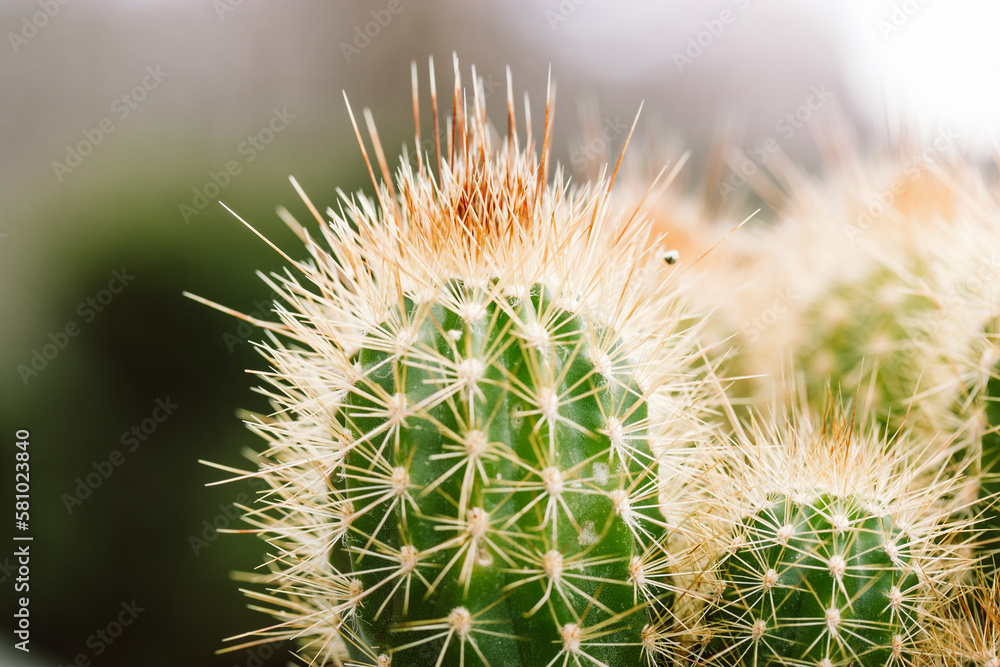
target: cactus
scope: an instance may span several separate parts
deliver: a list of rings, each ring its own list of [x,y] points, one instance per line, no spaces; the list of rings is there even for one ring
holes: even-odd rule
[[[787,377],[793,376],[819,410],[828,388],[836,395],[859,398],[869,411],[860,418],[890,432],[923,417],[912,407],[916,396],[934,387],[942,379],[925,374],[925,322],[938,320],[950,305],[946,299],[957,278],[970,267],[968,251],[974,251],[952,224],[955,217],[974,210],[958,181],[967,174],[918,161],[902,162],[898,155],[922,155],[922,144],[904,139],[892,155],[859,158],[860,146],[851,145],[850,136],[828,127],[841,142],[824,179],[778,164],[776,178],[788,195],[764,187],[759,194],[772,206],[776,219],[760,235],[765,241],[757,251],[765,258],[745,274],[731,276],[731,292],[742,291],[737,299],[724,300],[726,312],[736,312],[735,371],[755,379],[749,393],[758,406],[768,404],[783,390]]]
[[[678,237],[664,239],[644,216],[645,198],[619,209],[604,174],[589,186],[571,186],[557,167],[550,184],[551,96],[537,154],[527,109],[525,147],[520,146],[508,72],[508,133],[498,138],[486,120],[483,84],[474,74],[471,101],[462,89],[456,61],[453,111],[443,146],[431,67],[434,138],[424,153],[415,67],[413,71],[417,154],[391,175],[369,111],[365,113],[380,179],[351,116],[375,189],[375,198],[346,197],[323,218],[293,180],[319,225],[317,232],[280,213],[306,246],[308,258],[265,280],[278,296],[276,322],[252,321],[270,331],[260,348],[271,368],[260,373],[274,411],[248,421],[269,444],[250,472],[268,487],[244,517],[272,548],[265,574],[247,575],[250,597],[277,621],[247,641],[294,640],[308,664],[342,667],[463,666],[616,667],[649,664],[858,666],[973,663],[998,667],[996,589],[969,576],[994,577],[1000,482],[1000,358],[997,348],[996,266],[967,259],[997,245],[996,202],[980,180],[967,189],[958,170],[898,168],[887,204],[846,169],[836,197],[797,178],[785,178],[794,195],[771,227],[734,237],[740,246],[718,253],[715,242],[739,224],[706,225],[676,216],[684,207],[650,208]],[[717,363],[701,348],[704,329],[715,347],[736,341],[729,370],[764,382],[744,393],[747,406],[715,396]],[[774,419],[755,416],[786,384],[778,381],[790,360],[795,379]],[[948,635],[969,631],[977,638],[955,648]],[[708,217],[706,204],[690,217]]]
[[[900,427],[907,413],[907,407],[920,385],[921,366],[913,340],[920,335],[917,322],[935,312],[936,304],[926,296],[917,292],[916,285],[886,267],[875,264],[860,278],[832,285],[828,292],[814,302],[801,316],[801,325],[810,333],[795,351],[795,368],[804,371],[806,394],[816,397],[824,396],[828,385],[834,393],[849,396],[859,394],[865,404],[871,407],[872,417],[893,431]],[[915,265],[909,275],[921,273],[920,267]]]
[[[938,456],[937,467],[968,470],[968,484],[959,493],[978,500],[973,515],[981,518],[976,527],[983,532],[975,547],[978,555],[992,562],[1000,542],[1000,520],[997,508],[1000,481],[1000,348],[998,344],[1000,325],[1000,292],[997,281],[1000,259],[994,250],[1000,242],[1000,205],[981,176],[968,169],[960,173],[961,187],[955,186],[954,218],[948,221],[948,234],[937,238],[937,259],[927,296],[940,306],[917,321],[912,366],[923,373],[922,389],[912,400],[911,422],[926,438],[942,441],[945,450]]]
[[[947,164],[919,170],[918,176],[894,181],[905,184],[884,218],[868,221],[866,230],[850,227],[847,237],[871,258],[866,272],[838,283],[799,319],[802,332],[819,332],[801,337],[806,343],[796,345],[795,357],[810,395],[820,396],[823,381],[848,394],[856,390],[871,408],[879,426],[892,432],[903,427],[920,435],[918,441],[937,443],[923,450],[932,458],[923,467],[933,476],[944,470],[961,475],[965,483],[953,490],[968,507],[968,517],[982,517],[975,529],[983,531],[975,546],[976,553],[992,561],[1000,539],[1000,521],[997,510],[1000,412],[996,402],[1000,397],[1000,354],[997,347],[997,319],[1000,315],[1000,289],[996,288],[1000,260],[994,250],[1000,242],[999,207],[995,191],[977,170],[957,159]],[[840,315],[823,319],[821,312]]]
[[[740,522],[728,555],[720,563],[718,575],[724,586],[721,598],[709,615],[709,624],[723,629],[716,639],[748,665],[790,662],[823,665],[883,665],[906,659],[917,630],[915,612],[921,589],[910,559],[908,540],[890,516],[878,516],[856,497],[819,494],[802,503],[781,494]]]
[[[967,570],[971,563],[962,555],[968,523],[958,518],[965,507],[952,496],[961,481],[948,476],[926,483],[927,473],[916,462],[927,458],[905,452],[914,450],[912,445],[885,442],[852,433],[852,419],[837,408],[819,430],[802,414],[797,414],[784,433],[773,425],[739,437],[729,474],[732,481],[718,483],[719,513],[732,515],[732,529],[722,532],[719,554],[705,587],[704,644],[698,658],[710,664],[731,665],[807,664],[828,666],[909,664],[928,655],[927,644],[936,627],[928,619],[937,601],[947,597],[955,573]]]
[[[322,245],[285,214],[310,253],[309,262],[291,262],[306,278],[306,286],[290,274],[265,278],[282,299],[265,345],[273,414],[252,419],[250,426],[271,443],[252,472],[270,485],[259,507],[246,508],[246,518],[275,549],[270,573],[252,579],[268,589],[248,593],[280,621],[261,635],[297,639],[309,664],[386,665],[634,665],[663,653],[659,627],[674,591],[668,543],[677,527],[660,511],[660,478],[701,441],[709,367],[697,347],[695,332],[647,222],[635,212],[612,210],[606,180],[591,188],[569,189],[559,170],[548,185],[549,106],[540,159],[535,156],[529,124],[527,149],[519,149],[508,73],[508,134],[498,149],[485,119],[481,81],[476,80],[472,114],[466,115],[456,61],[453,133],[444,152],[435,130],[435,156],[417,154],[416,166],[404,159],[396,182],[391,179],[369,114],[369,128],[383,175],[375,201],[348,198],[321,223]],[[436,179],[428,166],[436,158]]]

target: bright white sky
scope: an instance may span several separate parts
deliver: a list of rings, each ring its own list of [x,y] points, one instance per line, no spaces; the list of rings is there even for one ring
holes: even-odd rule
[[[985,0],[938,0],[879,2],[853,1],[845,4],[858,20],[847,22],[856,26],[869,26],[868,30],[857,29],[857,40],[846,43],[846,52],[852,56],[847,80],[859,82],[861,95],[869,99],[875,108],[883,101],[891,116],[912,115],[931,124],[956,123],[967,133],[982,135],[986,128],[997,134],[1000,128],[1000,2]],[[905,22],[897,29],[891,20],[895,8],[895,19]]]
[[[685,47],[692,30],[728,11],[737,16],[732,29],[707,50],[692,76],[706,76],[714,59],[710,85],[731,86],[762,75],[760,65],[793,87],[799,85],[788,72],[813,66],[833,54],[857,109],[881,127],[885,119],[915,123],[924,128],[953,125],[962,135],[967,148],[985,148],[989,132],[1000,136],[1000,0],[706,0],[675,2],[656,0],[546,0],[525,13],[530,4],[510,3],[508,11],[517,16],[533,41],[545,40],[595,76],[639,82],[660,81],[667,83],[676,70],[672,55]],[[540,8],[564,7],[574,8],[567,20],[552,27]]]

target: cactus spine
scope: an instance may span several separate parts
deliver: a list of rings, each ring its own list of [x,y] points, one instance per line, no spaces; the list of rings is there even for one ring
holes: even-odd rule
[[[665,263],[642,217],[610,208],[607,182],[570,190],[559,171],[548,185],[549,107],[540,158],[535,156],[529,124],[527,149],[519,149],[508,75],[508,134],[498,147],[485,118],[481,81],[474,79],[472,113],[467,115],[456,62],[454,132],[444,151],[435,131],[435,155],[417,155],[417,165],[404,161],[397,181],[391,180],[369,115],[369,127],[383,173],[375,201],[348,198],[321,223],[322,244],[292,220],[311,257],[293,264],[307,283],[288,274],[267,279],[283,300],[270,343],[264,346],[274,413],[250,425],[271,443],[256,472],[272,489],[246,517],[276,549],[265,593],[250,593],[280,620],[267,634],[297,639],[312,665],[630,665],[656,658],[658,619],[672,592],[667,544],[671,527],[658,507],[664,454],[676,462],[699,439],[707,370]],[[428,166],[436,156],[436,178]]]

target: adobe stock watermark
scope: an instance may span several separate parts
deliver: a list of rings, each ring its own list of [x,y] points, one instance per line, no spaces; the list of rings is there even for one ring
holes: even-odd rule
[[[904,0],[900,2],[893,3],[888,14],[882,18],[878,19],[876,25],[884,41],[888,41],[893,35],[903,29],[930,0]]]
[[[703,20],[701,28],[698,32],[689,36],[683,49],[673,52],[673,60],[679,74],[681,74],[714,45],[727,29],[731,25],[737,21],[737,13],[731,8],[725,8],[715,17]],[[744,11],[750,6],[752,0],[730,0],[737,10]]]
[[[238,157],[228,160],[222,168],[208,173],[208,179],[202,186],[192,188],[193,195],[190,203],[185,202],[179,203],[179,211],[185,223],[189,224],[192,218],[200,214],[231,183],[233,178],[242,173],[244,167],[254,161],[297,116],[287,111],[287,106],[280,109],[274,108],[271,117],[260,130],[247,136],[235,149]]]
[[[243,0],[212,0],[212,5],[221,23],[224,22],[227,14],[233,12],[239,7],[243,5]]]
[[[123,123],[141,103],[146,100],[150,92],[154,91],[169,76],[169,72],[162,71],[160,65],[146,67],[145,74],[139,83],[113,100],[110,105],[111,115],[101,119],[94,128],[89,128],[82,131],[83,138],[72,145],[66,144],[66,154],[63,162],[54,161],[50,164],[58,182],[62,182],[66,176],[81,165],[84,159],[91,155],[96,147],[102,144],[106,137],[116,130],[115,119]]]
[[[257,328],[245,320],[240,319],[233,332],[225,332],[221,335],[228,352],[233,353],[238,345],[248,342]],[[255,319],[262,320],[273,314],[275,301],[280,300],[280,295],[272,290],[268,298],[253,301],[254,309],[244,314]]]
[[[545,17],[552,31],[555,32],[561,24],[565,23],[571,16],[577,12],[580,7],[588,2],[588,0],[561,0],[555,10],[550,9],[545,11]]]
[[[920,338],[912,336],[906,340],[903,346],[903,350],[912,350],[917,348],[921,341],[931,339],[946,322],[961,312],[971,298],[981,296],[985,290],[996,290],[1000,273],[1000,256],[995,252],[988,258],[984,258],[968,276],[962,284],[955,286],[939,301],[939,307],[935,309],[933,318],[922,324],[920,331]]]
[[[67,5],[72,0],[38,0],[36,4],[40,10],[22,18],[20,30],[16,33],[12,31],[8,31],[8,39],[15,54],[19,53],[22,47],[26,45],[59,14],[63,6]]]
[[[372,18],[364,23],[354,26],[351,42],[341,41],[339,46],[348,64],[381,35],[383,31],[391,24],[395,17],[402,13],[405,8],[402,0],[388,0],[385,6],[379,9],[373,9],[368,13]]]
[[[132,454],[156,432],[161,424],[168,420],[180,406],[172,402],[169,396],[162,399],[156,399],[151,415],[121,434],[120,439],[122,449],[113,449],[105,459],[91,462],[92,470],[84,477],[77,477],[75,486],[72,493],[63,493],[60,497],[69,516],[97,491],[124,462],[127,454]]]
[[[10,556],[6,556],[0,566],[0,584],[4,584],[11,576],[17,572],[17,561],[12,562]]]
[[[602,124],[600,133],[590,139],[582,146],[577,148],[571,153],[570,160],[572,167],[582,173],[594,160],[606,155],[613,142],[629,130],[631,123],[622,120],[617,114],[613,119],[606,118]]]
[[[203,519],[198,532],[188,535],[188,543],[195,557],[199,556],[202,552],[218,539],[220,532],[228,529],[241,519],[241,511],[236,505],[242,505],[246,506],[253,501],[253,497],[245,492],[240,492],[232,503],[222,503],[218,505],[219,512],[209,519]],[[248,483],[255,492],[264,490],[267,486],[259,477],[250,477]]]
[[[272,643],[262,644],[250,647],[245,650],[245,659],[238,663],[234,663],[233,667],[261,667],[281,650],[286,644],[287,640],[282,640]]]
[[[773,128],[781,140],[773,136],[769,136],[757,146],[742,154],[739,164],[732,169],[732,173],[728,179],[721,180],[717,187],[718,195],[726,202],[730,195],[739,189],[763,167],[772,156],[781,150],[781,141],[786,141],[802,128],[832,99],[836,98],[836,93],[828,89],[825,83],[811,86],[808,95],[799,106],[783,115],[774,123]]]
[[[91,667],[95,665],[94,658],[98,658],[104,654],[124,632],[126,628],[130,627],[145,609],[138,606],[134,598],[131,602],[123,601],[120,605],[121,609],[111,621],[102,627],[97,628],[86,638],[85,645],[91,651],[83,651],[77,654],[71,662],[65,665],[61,664],[57,667]]]
[[[17,560],[17,576],[15,582],[14,591],[23,594],[15,600],[17,610],[13,615],[16,626],[14,633],[18,640],[14,645],[16,649],[30,654],[31,628],[30,588],[31,582],[31,541],[20,543],[13,555]],[[15,540],[31,538],[19,537],[14,537]]]
[[[880,219],[887,214],[899,195],[903,193],[907,184],[919,178],[924,171],[935,164],[939,159],[953,148],[960,135],[950,127],[939,129],[930,145],[906,161],[902,166],[903,175],[895,180],[887,187],[870,199],[858,215],[854,224],[844,224],[844,231],[852,243],[862,236]]]
[[[28,386],[31,380],[39,376],[59,355],[82,330],[80,322],[76,319],[70,319],[58,331],[48,333],[48,342],[37,348],[31,350],[29,363],[19,364],[16,369],[24,385]],[[86,298],[77,305],[75,311],[84,324],[89,324],[112,303],[116,295],[120,294],[135,277],[127,272],[126,267],[111,272],[111,277],[106,286],[95,294]]]
[[[779,291],[769,306],[763,310],[759,315],[751,319],[741,330],[741,334],[751,342],[755,342],[775,324],[799,299],[800,295],[794,289],[787,289]]]

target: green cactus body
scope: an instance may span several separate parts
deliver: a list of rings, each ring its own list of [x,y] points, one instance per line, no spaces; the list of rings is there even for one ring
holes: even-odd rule
[[[983,392],[984,412],[984,429],[981,441],[981,457],[980,462],[981,478],[979,490],[980,499],[991,504],[985,515],[982,527],[985,531],[981,539],[985,553],[989,555],[995,569],[998,565],[996,552],[1000,545],[1000,509],[998,509],[996,497],[1000,492],[1000,379],[1000,364],[992,370]]]
[[[806,327],[806,341],[796,353],[797,368],[805,373],[807,394],[820,402],[826,395],[825,383],[829,382],[834,393],[853,397],[858,391],[871,408],[874,417],[894,430],[901,423],[918,382],[920,369],[912,339],[916,334],[911,321],[934,309],[934,303],[927,297],[909,292],[904,281],[889,269],[881,268],[872,272],[863,280],[839,284],[804,314],[803,323]]]
[[[991,378],[986,382],[985,395],[985,416],[986,430],[982,438],[983,448],[983,468],[996,472],[1000,466],[1000,428],[1000,365],[992,370]]]
[[[770,665],[881,666],[904,660],[915,636],[919,581],[913,567],[907,540],[890,517],[874,513],[857,499],[823,494],[801,503],[782,495],[773,496],[770,504],[743,519],[737,527],[733,543],[718,565],[717,596],[707,615],[713,638],[708,648],[714,664]]]
[[[495,283],[474,287],[452,280],[434,297],[418,303],[405,296],[380,327],[367,333],[354,359],[358,377],[344,399],[340,419],[350,439],[342,465],[330,478],[347,530],[339,550],[348,554],[350,572],[341,572],[354,587],[357,646],[351,649],[356,658],[379,655],[397,665],[549,665],[572,659],[584,664],[637,665],[642,655],[641,632],[648,621],[641,564],[653,550],[663,548],[654,516],[656,490],[652,457],[645,433],[647,406],[616,335],[584,316],[564,310],[541,283],[520,294],[500,294]]]

